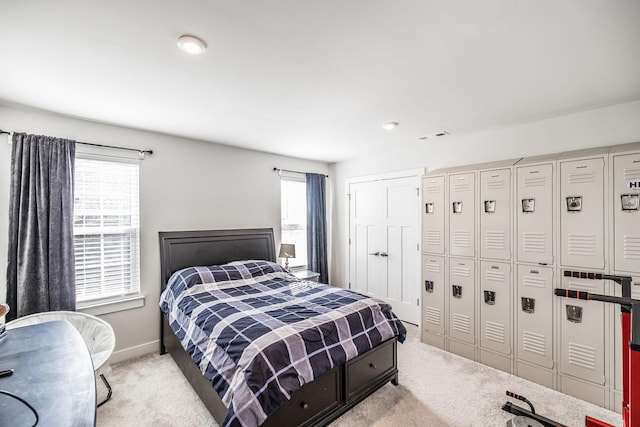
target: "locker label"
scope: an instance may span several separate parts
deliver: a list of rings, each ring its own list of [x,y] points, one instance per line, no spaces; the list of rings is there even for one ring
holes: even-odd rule
[[[430,202],[425,204],[425,213],[428,214],[433,214],[434,212],[434,203]]]
[[[535,201],[534,197],[529,199],[522,199],[522,212],[525,213],[533,213],[535,208]]]
[[[626,182],[626,187],[630,189],[633,189],[640,190],[640,179],[631,179]]]
[[[484,201],[484,207],[485,213],[495,213],[496,203],[496,201],[494,200],[488,200]]]
[[[569,212],[580,212],[582,209],[582,196],[567,196],[566,198],[567,210]]]
[[[640,208],[640,195],[636,194],[622,194],[621,199],[622,211],[638,211]]]
[[[525,297],[521,297],[522,311],[526,313],[534,313],[535,311],[535,299],[533,298]]]
[[[453,202],[452,206],[454,215],[455,214],[461,214],[462,212],[462,202]]]

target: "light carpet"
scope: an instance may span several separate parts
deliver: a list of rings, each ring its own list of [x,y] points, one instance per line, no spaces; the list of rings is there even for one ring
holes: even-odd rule
[[[421,343],[417,327],[408,325],[408,337],[404,344],[398,344],[399,386],[386,385],[332,424],[331,427],[461,426],[504,426],[513,416],[500,409],[508,399],[504,391],[509,390],[527,397],[535,406],[537,413],[572,427],[584,426],[585,414],[622,427],[621,415],[525,380]],[[115,365],[107,376],[113,388],[113,398],[97,410],[97,427],[180,426],[218,426],[183,376],[169,355],[153,354]],[[98,382],[98,400],[103,396],[103,386]],[[516,404],[526,407],[524,403],[510,399]]]

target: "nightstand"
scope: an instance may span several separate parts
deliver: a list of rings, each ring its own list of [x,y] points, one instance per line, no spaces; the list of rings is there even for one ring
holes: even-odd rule
[[[306,280],[315,282],[319,282],[318,281],[320,274],[316,272],[309,270],[301,270],[297,271],[292,271],[291,273],[298,278],[302,280]]]

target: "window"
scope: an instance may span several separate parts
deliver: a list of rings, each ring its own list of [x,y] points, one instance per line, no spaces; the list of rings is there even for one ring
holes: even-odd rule
[[[138,163],[124,160],[110,160],[76,157],[75,166],[74,201],[74,229],[76,292],[77,302],[81,302],[136,293],[139,293],[139,224]]]
[[[307,246],[306,201],[306,184],[304,178],[298,179],[281,177],[281,242],[295,244],[296,254],[296,258],[289,259],[289,267],[304,269],[307,265]]]

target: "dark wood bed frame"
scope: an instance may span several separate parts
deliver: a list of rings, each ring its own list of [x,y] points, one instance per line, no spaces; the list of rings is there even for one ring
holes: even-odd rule
[[[397,339],[393,338],[372,349],[368,352],[326,373],[310,383],[306,384],[261,425],[265,426],[325,426],[340,416],[388,382],[398,385],[397,354]],[[168,280],[175,271],[191,266],[224,264],[233,261],[254,259],[276,261],[274,236],[271,228],[258,229],[244,229],[166,232],[159,232],[161,264],[161,293],[165,288]],[[208,380],[202,376],[200,370],[185,351],[169,326],[166,317],[160,313],[160,354],[169,352],[193,388],[220,426],[228,412],[226,408]]]

